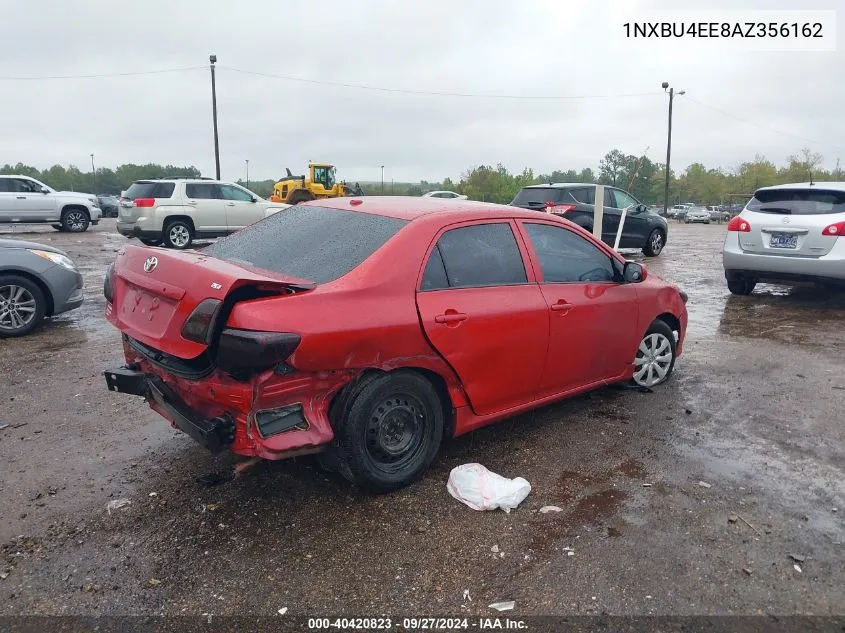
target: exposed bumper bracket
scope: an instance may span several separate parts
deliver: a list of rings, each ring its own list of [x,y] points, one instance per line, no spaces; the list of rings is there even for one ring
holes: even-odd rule
[[[173,419],[177,427],[212,452],[218,452],[234,441],[235,423],[229,415],[212,418],[202,417],[193,410],[171,389],[157,376],[140,372],[128,366],[111,370],[105,370],[104,374],[109,390],[134,395],[142,396],[155,403]]]

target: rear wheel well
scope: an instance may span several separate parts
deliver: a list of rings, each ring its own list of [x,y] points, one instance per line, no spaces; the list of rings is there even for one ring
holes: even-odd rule
[[[391,373],[399,371],[411,371],[422,376],[434,386],[439,396],[443,407],[444,421],[444,434],[452,435],[454,430],[454,412],[446,383],[442,376],[433,371],[417,367],[401,367],[394,370],[386,371],[374,368],[369,368],[363,371],[360,375],[337,392],[332,399],[329,405],[329,419],[333,426],[337,423],[338,417],[350,401],[374,378],[386,373]]]
[[[0,277],[7,274],[25,278],[35,284],[42,292],[46,302],[45,311],[45,316],[52,316],[54,311],[54,301],[51,293],[48,287],[36,276],[28,272],[16,269],[7,269],[3,270],[0,270]]]
[[[162,226],[163,229],[171,222],[179,220],[184,221],[189,224],[192,231],[195,231],[195,226],[191,217],[186,215],[168,215],[164,220]]]

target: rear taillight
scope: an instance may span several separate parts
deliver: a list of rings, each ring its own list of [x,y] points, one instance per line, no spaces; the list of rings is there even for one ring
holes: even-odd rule
[[[220,309],[222,302],[217,299],[204,299],[193,311],[182,327],[181,332],[182,337],[189,340],[207,345],[211,343],[215,321]]]
[[[828,236],[834,236],[838,237],[845,233],[845,221],[828,225],[823,230],[821,235]]]
[[[546,202],[546,211],[553,214],[562,215],[574,210],[577,208],[575,204],[556,204],[552,202]]]
[[[138,198],[134,200],[135,207],[155,207],[155,198]]]
[[[107,269],[105,278],[104,282],[103,293],[108,303],[112,303],[113,299],[113,272],[114,264],[110,264]]]
[[[235,375],[248,374],[269,369],[284,362],[292,354],[299,344],[301,339],[298,334],[241,330],[228,328],[221,333],[217,348],[217,367],[221,370]]]
[[[740,216],[736,216],[730,220],[727,226],[727,231],[742,232],[750,232],[751,230],[750,224],[745,219]]]

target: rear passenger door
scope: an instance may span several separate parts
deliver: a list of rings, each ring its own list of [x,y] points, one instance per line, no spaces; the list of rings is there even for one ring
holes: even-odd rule
[[[517,240],[512,221],[502,220],[461,225],[442,231],[428,255],[417,293],[417,304],[423,328],[429,341],[459,376],[474,411],[480,415],[500,412],[534,400],[542,377],[549,331],[548,308],[536,283],[528,276],[534,273],[525,267],[527,253]]]
[[[266,206],[253,201],[253,195],[249,192],[232,184],[221,184],[220,189],[225,206],[228,231],[232,232],[240,229],[264,217],[264,210]]]
[[[226,209],[218,183],[185,183],[186,204],[192,209],[191,214],[196,231],[222,234],[227,232]]]

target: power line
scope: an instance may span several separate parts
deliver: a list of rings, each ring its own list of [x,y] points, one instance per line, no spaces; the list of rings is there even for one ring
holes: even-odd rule
[[[730,113],[703,103],[684,94],[682,98],[692,102],[700,106],[741,122],[752,125],[761,129],[797,139],[814,145],[825,146],[838,149],[845,149],[843,147],[832,144],[810,139],[764,125],[758,123],[741,117],[736,116]]]
[[[632,97],[661,95],[663,92],[652,92],[621,94],[587,95],[526,95],[469,93],[396,88],[353,83],[336,82],[245,70],[226,66],[218,66],[219,68],[242,74],[282,80],[326,86],[339,87],[393,93],[453,97],[545,101]]]
[[[0,80],[5,81],[31,81],[54,80],[93,79],[94,78],[110,78],[131,76],[148,75],[182,72],[198,70],[204,70],[206,66],[197,66],[193,67],[130,72],[93,74],[83,75],[63,75],[41,76],[0,76]]]

